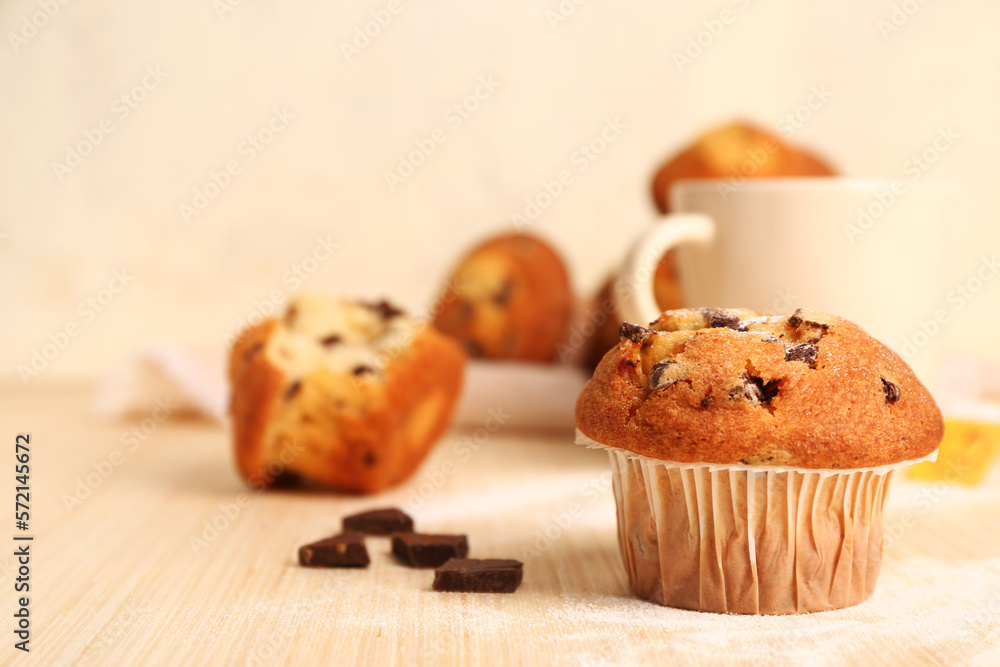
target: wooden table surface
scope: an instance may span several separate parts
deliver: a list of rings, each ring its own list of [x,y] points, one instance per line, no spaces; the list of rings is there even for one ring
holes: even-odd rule
[[[0,391],[8,450],[4,488],[13,499],[14,434],[31,433],[31,652],[16,651],[10,628],[0,654],[2,664],[156,665],[427,664],[461,665],[770,664],[1000,664],[1000,483],[996,474],[976,489],[895,480],[885,521],[899,533],[886,550],[878,591],[870,601],[852,609],[795,617],[742,617],[669,610],[630,597],[616,542],[614,508],[607,455],[572,445],[572,433],[530,434],[504,429],[451,431],[411,482],[378,497],[351,497],[309,492],[250,492],[233,472],[227,429],[204,421],[102,421],[92,415],[92,393],[83,388],[60,391]],[[473,557],[513,557],[525,561],[524,583],[514,595],[439,594],[430,590],[432,571],[401,567],[390,558],[386,539],[369,539],[372,566],[358,570],[305,569],[295,565],[297,546],[336,532],[343,514],[393,504],[409,508],[421,530],[468,533]],[[0,559],[4,615],[11,628],[16,568],[10,547]]]

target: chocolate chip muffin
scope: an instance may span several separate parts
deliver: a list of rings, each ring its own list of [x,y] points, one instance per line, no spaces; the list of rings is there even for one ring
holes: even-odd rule
[[[634,591],[666,606],[735,613],[795,613],[842,607],[863,601],[874,591],[882,550],[881,511],[892,469],[933,455],[943,435],[943,419],[933,399],[904,360],[853,323],[832,315],[800,308],[791,317],[764,317],[742,309],[669,310],[647,327],[623,323],[620,344],[606,354],[577,403],[578,442],[609,449],[614,470],[620,543]]]
[[[567,271],[562,260],[553,248],[538,238],[524,234],[511,234],[492,239],[475,248],[454,269],[436,306],[434,324],[436,328],[459,341],[471,357],[546,362],[555,360],[558,345],[566,336],[573,299]]]
[[[385,301],[374,303],[334,300],[304,294],[292,300],[282,318],[271,319],[247,331],[234,345],[230,356],[231,412],[237,466],[241,475],[255,488],[266,488],[290,481],[303,480],[347,491],[373,493],[403,481],[416,469],[428,451],[448,426],[462,382],[465,355],[459,345],[428,326],[419,323]]]

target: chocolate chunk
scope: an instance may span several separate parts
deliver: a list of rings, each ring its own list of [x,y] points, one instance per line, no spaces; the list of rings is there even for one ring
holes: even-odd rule
[[[362,365],[355,366],[352,370],[352,374],[356,376],[362,376],[368,374],[375,374],[375,369],[370,366],[362,364]]]
[[[438,535],[411,533],[395,533],[392,537],[392,551],[401,561],[413,567],[423,568],[438,567],[446,563],[450,558],[465,558],[468,553],[468,543],[465,535]]]
[[[644,338],[653,332],[653,331],[645,327],[627,322],[623,322],[619,329],[619,335],[620,339],[627,339],[635,343],[641,343]]]
[[[376,463],[377,459],[376,455],[371,451],[366,451],[363,457],[362,462],[366,467],[371,467]]]
[[[738,330],[740,323],[740,319],[738,315],[733,314],[721,309],[711,308],[703,308],[701,311],[707,322],[709,328],[728,328]]]
[[[485,350],[479,342],[474,340],[467,340],[463,342],[463,344],[469,356],[475,358],[482,358],[486,356]]]
[[[379,314],[383,319],[387,320],[404,314],[404,311],[392,305],[386,300],[382,300],[375,303],[363,303],[363,305]]]
[[[343,338],[339,335],[335,334],[331,334],[321,339],[321,344],[326,347],[331,347],[341,342]]]
[[[805,323],[819,328],[825,330],[834,323],[832,317],[824,313],[803,308],[799,308],[788,319],[789,324],[794,327],[798,327]]]
[[[756,404],[769,404],[778,393],[779,380],[773,380],[766,382],[760,377],[751,376],[749,373],[744,373],[740,376],[744,383],[744,394],[747,399]]]
[[[285,399],[290,400],[298,394],[301,389],[301,381],[296,380],[288,387],[285,393]]]
[[[495,293],[490,297],[493,303],[501,307],[505,306],[508,302],[511,296],[514,286],[512,281],[508,279],[509,280],[505,280],[499,291]]]
[[[680,380],[680,368],[676,361],[664,360],[653,365],[650,371],[649,378],[650,391],[657,391],[665,389],[673,385]]]
[[[896,384],[881,377],[881,379],[885,396],[885,400],[887,404],[894,404],[900,399],[901,395],[900,387]]]
[[[700,409],[706,409],[712,405],[714,401],[714,397],[709,392],[702,400],[700,403]]]
[[[811,368],[815,369],[817,360],[818,348],[814,343],[802,343],[791,347],[786,350],[785,359],[786,362],[799,361],[806,363]]]
[[[348,516],[343,518],[343,531],[348,532],[358,532],[371,535],[389,535],[396,532],[413,532],[413,522],[412,518],[399,509],[394,507],[368,511]]]
[[[263,349],[263,343],[258,342],[253,345],[245,352],[244,356],[244,360],[248,361]]]
[[[299,561],[302,566],[315,567],[367,567],[370,562],[363,535],[357,532],[346,532],[299,548]]]
[[[523,574],[523,565],[520,561],[505,559],[452,559],[435,570],[433,590],[447,592],[513,593],[521,583]]]

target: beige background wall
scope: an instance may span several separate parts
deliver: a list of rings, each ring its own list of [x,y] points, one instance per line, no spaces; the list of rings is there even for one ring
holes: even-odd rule
[[[510,218],[564,168],[573,180],[531,227],[564,250],[578,289],[589,292],[618,259],[632,237],[654,219],[646,188],[655,164],[705,127],[742,115],[772,128],[797,109],[804,119],[791,138],[819,149],[850,175],[902,177],[908,159],[932,146],[938,132],[950,128],[958,137],[925,174],[962,183],[963,195],[952,226],[957,244],[938,299],[1000,246],[997,161],[1000,150],[1000,4],[977,2],[851,2],[824,4],[783,1],[613,3],[606,0],[518,3],[494,1],[418,3],[233,0],[144,3],[17,0],[0,3],[0,282],[0,377],[18,383],[17,367],[67,326],[77,333],[34,382],[97,376],[138,346],[152,341],[215,346],[261,303],[296,286],[347,294],[391,297],[414,309],[427,304],[455,256],[486,233],[510,228]],[[944,333],[954,350],[994,357],[1000,280],[988,284]],[[435,152],[394,190],[384,176],[439,127]],[[180,209],[228,166],[236,169],[202,212],[185,221]],[[577,149],[599,135],[609,120],[624,127],[604,153],[584,166]],[[388,8],[398,10],[367,46],[347,56],[342,45]],[[80,141],[98,144],[70,170],[56,167]],[[674,59],[700,34],[707,47],[683,68]],[[448,111],[479,90],[466,119]],[[808,112],[800,108],[817,89],[829,98]],[[270,142],[258,151],[245,141],[257,133]],[[124,266],[126,286],[110,280]],[[560,7],[572,14],[553,24]]]

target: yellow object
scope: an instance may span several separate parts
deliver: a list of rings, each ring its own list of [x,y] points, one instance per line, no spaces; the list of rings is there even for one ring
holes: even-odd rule
[[[985,476],[1000,451],[1000,423],[955,418],[945,420],[945,431],[936,462],[923,462],[910,467],[907,471],[909,477],[922,480],[940,480],[960,483],[971,486],[979,484]]]

